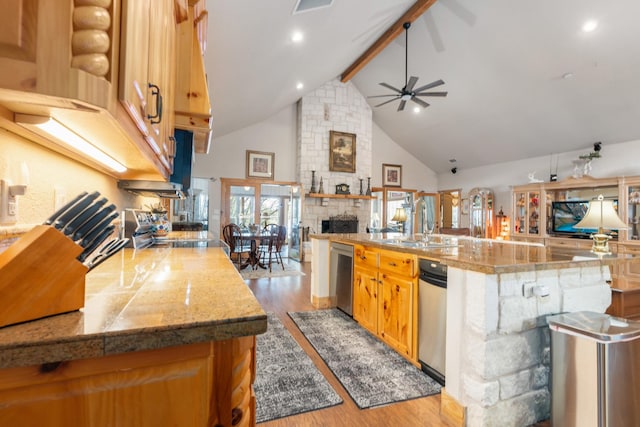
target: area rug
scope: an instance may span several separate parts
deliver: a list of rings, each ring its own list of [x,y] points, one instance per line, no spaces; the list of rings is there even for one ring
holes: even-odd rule
[[[441,386],[359,325],[347,315],[336,309],[288,313],[305,336],[345,388],[357,405],[361,409],[417,398],[439,393]]]
[[[290,334],[274,313],[268,313],[268,328],[266,333],[257,336],[257,353],[256,358],[257,370],[254,388],[256,399],[256,422],[262,422],[332,406],[342,403],[342,399],[335,391],[316,367],[313,362]]]
[[[297,276],[304,276],[304,273],[298,270],[292,266],[287,263],[284,263],[284,271],[281,265],[277,264],[272,264],[272,271],[270,272],[268,268],[264,269],[260,267],[254,270],[249,266],[240,271],[241,276],[245,279],[251,279],[270,278],[274,277]]]

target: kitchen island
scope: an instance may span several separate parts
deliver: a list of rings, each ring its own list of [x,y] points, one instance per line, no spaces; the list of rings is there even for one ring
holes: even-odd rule
[[[83,425],[159,426],[163,425],[200,426],[255,425],[255,399],[252,388],[255,372],[255,336],[267,330],[266,314],[221,247],[202,246],[177,248],[167,245],[139,250],[125,249],[86,275],[85,306],[81,310],[0,328],[0,425],[22,426],[41,425],[54,426]]]
[[[318,307],[333,306],[336,292],[330,287],[328,262],[331,241],[354,245],[356,270],[364,270],[357,264],[374,263],[378,253],[378,276],[354,274],[354,285],[361,287],[358,277],[367,277],[372,286],[365,294],[378,298],[378,319],[367,318],[367,325],[378,326],[378,335],[391,319],[411,336],[403,342],[410,348],[404,355],[417,364],[418,295],[416,263],[419,258],[438,261],[448,266],[448,282],[446,296],[446,387],[442,392],[441,412],[453,425],[482,426],[520,426],[532,424],[550,417],[550,342],[546,316],[558,313],[587,310],[603,313],[611,303],[611,267],[631,257],[627,254],[615,254],[599,257],[585,250],[462,237],[433,235],[429,244],[422,243],[422,236],[405,236],[396,233],[374,234],[325,234],[312,236],[312,254],[311,301]],[[412,288],[399,286],[398,274],[393,274],[388,266],[383,269],[383,258],[395,269],[402,267],[407,273],[401,279],[413,278]],[[388,312],[395,299],[402,299],[402,313]],[[390,282],[398,292],[389,297],[383,288]],[[361,306],[356,307],[357,296],[364,294],[354,288],[354,319]],[[367,306],[375,310],[375,300]],[[399,254],[394,262],[390,254]]]

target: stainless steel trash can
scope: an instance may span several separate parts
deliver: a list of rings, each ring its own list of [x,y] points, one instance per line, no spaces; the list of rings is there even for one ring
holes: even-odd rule
[[[551,421],[552,426],[573,427],[619,427],[640,426],[640,323],[603,314],[590,312],[578,312],[552,316],[547,319],[551,330],[551,396],[552,400]]]

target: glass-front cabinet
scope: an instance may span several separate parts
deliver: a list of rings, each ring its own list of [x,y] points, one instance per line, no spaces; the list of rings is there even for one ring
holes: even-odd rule
[[[514,236],[535,237],[541,237],[544,224],[544,216],[546,212],[541,215],[542,191],[538,188],[533,188],[529,189],[522,189],[514,192],[514,216],[512,225]]]
[[[640,180],[636,182],[631,182],[626,186],[627,206],[627,215],[629,228],[627,235],[628,240],[636,241],[640,240]]]

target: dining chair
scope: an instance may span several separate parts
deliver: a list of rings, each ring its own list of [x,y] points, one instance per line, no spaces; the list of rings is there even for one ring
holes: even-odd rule
[[[265,239],[260,240],[259,252],[261,256],[269,251],[269,246],[271,241],[277,236],[279,224],[271,224],[267,224],[263,227],[262,232],[265,235],[270,237],[263,238]]]
[[[242,235],[242,230],[238,225],[234,224],[229,224],[223,227],[223,238],[229,246],[230,250],[230,257],[232,258],[233,254],[235,254],[237,261],[239,270],[242,266],[242,255],[246,253],[248,256],[251,250],[250,246],[246,245]]]
[[[265,259],[267,252],[269,256],[268,263],[270,273],[272,270],[272,263],[275,258],[275,262],[280,264],[284,270],[284,265],[281,254],[283,244],[285,243],[287,230],[286,226],[277,226],[271,229],[276,231],[276,233],[271,232],[271,237],[269,240],[269,246],[267,251],[262,254]]]

